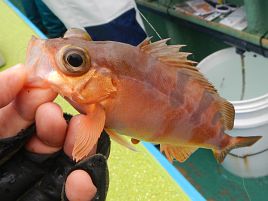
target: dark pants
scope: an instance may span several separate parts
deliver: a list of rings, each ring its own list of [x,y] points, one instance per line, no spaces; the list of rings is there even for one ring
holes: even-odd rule
[[[139,24],[136,19],[136,11],[134,8],[124,13],[120,16],[113,20],[108,23],[96,26],[85,27],[85,28],[92,38],[92,39],[97,41],[106,40],[116,41],[126,43],[133,45],[137,45],[146,38],[146,34]]]

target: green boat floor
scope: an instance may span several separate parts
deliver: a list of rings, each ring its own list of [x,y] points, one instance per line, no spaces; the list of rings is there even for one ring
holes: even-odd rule
[[[110,185],[107,201],[126,201],[124,200],[133,201],[180,201],[186,201],[191,200],[183,191],[164,169],[149,153],[144,146],[140,145],[137,146],[138,152],[133,152],[115,143],[112,143],[111,155],[108,162],[110,173]],[[6,65],[2,69],[2,70],[19,63],[23,63],[25,58],[27,44],[32,35],[36,35],[32,29],[19,17],[16,14],[6,3],[0,0],[0,25],[1,29],[0,34],[0,50],[6,60]],[[62,98],[57,98],[57,102],[63,107],[64,111],[71,113],[75,113],[75,110],[68,105]]]
[[[175,166],[205,198],[209,201],[268,201],[268,176],[264,177],[245,179],[235,176],[224,169],[221,165],[217,163],[213,156],[212,152],[208,150],[200,149],[191,156],[186,162],[181,164],[175,161]]]

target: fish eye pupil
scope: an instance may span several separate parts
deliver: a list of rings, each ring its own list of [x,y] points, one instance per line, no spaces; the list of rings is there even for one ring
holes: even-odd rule
[[[71,66],[75,67],[79,67],[83,64],[83,60],[82,56],[76,53],[71,53],[73,54],[69,54],[67,57],[67,61]]]

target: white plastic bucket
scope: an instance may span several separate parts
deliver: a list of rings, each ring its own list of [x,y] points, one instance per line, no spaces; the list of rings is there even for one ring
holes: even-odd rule
[[[227,156],[222,165],[229,171],[234,174],[243,177],[258,177],[268,175],[268,59],[251,52],[245,52],[244,62],[245,76],[245,88],[244,99],[240,100],[242,92],[242,69],[241,56],[236,53],[234,48],[227,48],[214,53],[202,60],[198,65],[198,67],[203,74],[212,82],[217,89],[220,95],[230,101],[235,106],[235,120],[233,130],[225,132],[232,136],[263,136],[262,139],[250,147],[240,148],[232,150]]]

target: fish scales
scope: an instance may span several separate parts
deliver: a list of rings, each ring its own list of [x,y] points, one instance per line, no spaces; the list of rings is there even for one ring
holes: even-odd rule
[[[205,107],[203,112],[198,105],[198,101],[202,96],[203,87],[196,83],[194,85],[195,80],[178,68],[170,67],[156,58],[148,56],[144,60],[144,53],[138,50],[134,50],[139,52],[135,55],[136,60],[132,62],[132,66],[128,66],[128,68],[135,69],[139,69],[143,76],[137,76],[137,74],[127,74],[123,71],[126,81],[119,81],[124,86],[125,92],[121,91],[121,89],[117,91],[118,96],[122,93],[127,93],[118,99],[119,106],[117,106],[119,109],[115,111],[107,111],[107,125],[116,129],[120,132],[139,138],[136,134],[141,134],[150,137],[151,141],[158,143],[162,141],[156,141],[160,135],[164,135],[165,141],[166,143],[177,144],[183,141],[182,138],[185,134],[186,141],[192,136],[187,133],[184,125],[188,123],[187,130],[197,124],[191,124],[190,118],[196,115],[199,116],[207,109]],[[129,129],[134,126],[145,129],[145,127],[154,128],[154,130],[149,130],[145,132],[140,130],[136,130],[132,133]],[[142,120],[141,124],[137,125],[139,120],[135,119],[129,119],[131,116],[135,118],[140,115],[144,117],[148,116],[148,118]],[[120,69],[126,69],[125,63],[115,66]],[[111,113],[111,117],[115,123],[109,123],[109,113]],[[120,124],[125,126],[126,130],[116,127]],[[118,117],[113,114],[123,114],[125,116],[116,118]],[[132,57],[126,56],[122,57],[130,60]],[[200,109],[196,112],[193,108],[193,106]],[[135,106],[134,110],[130,107],[133,103]],[[126,107],[122,107],[122,103],[126,103]],[[178,135],[180,132],[182,136],[178,139]],[[129,52],[134,52],[133,51],[123,51],[127,54]],[[135,68],[139,64],[142,68]],[[159,109],[160,104],[163,110]],[[114,110],[116,106],[113,103]],[[136,100],[132,98],[136,96]],[[174,125],[170,125],[172,121]],[[131,95],[129,90],[129,89],[131,89]],[[172,118],[170,114],[173,113]],[[122,72],[118,73],[122,75]],[[130,63],[129,61],[125,62]]]

